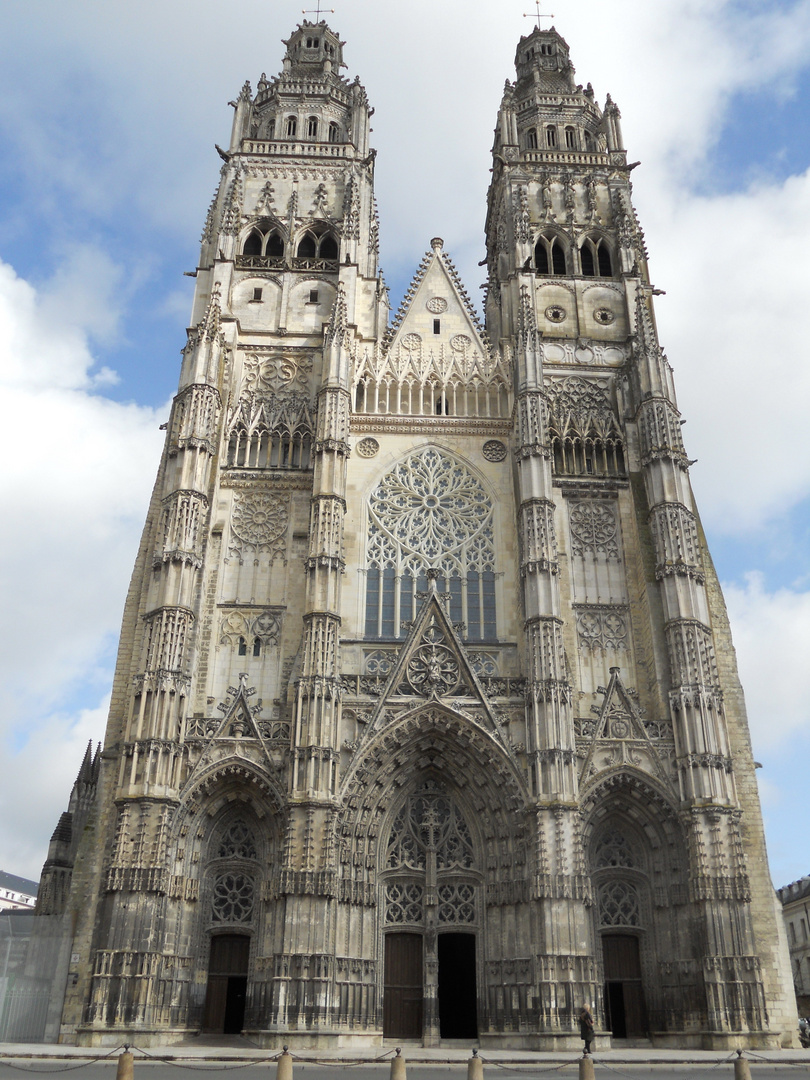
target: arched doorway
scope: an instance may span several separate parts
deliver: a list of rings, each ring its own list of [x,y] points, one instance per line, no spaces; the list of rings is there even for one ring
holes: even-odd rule
[[[239,1034],[244,1025],[250,942],[248,935],[226,934],[212,937],[208,973],[208,979],[203,1030],[210,1033],[225,1034]]]
[[[638,937],[628,934],[606,934],[601,935],[604,967],[606,1026],[612,1031],[613,1037],[618,1039],[644,1037],[647,1032],[646,1014],[639,942]]]
[[[212,834],[207,873],[207,888],[210,898],[210,941],[206,998],[203,1019],[203,1030],[210,1033],[239,1034],[244,1026],[248,991],[250,944],[256,915],[257,883],[259,872],[259,852],[255,826],[242,809],[227,812]]]
[[[444,783],[432,777],[426,780],[401,803],[389,832],[382,875],[384,948],[383,1035],[392,1038],[475,1038],[478,1032],[476,938],[480,928],[480,879],[472,835],[461,808]]]
[[[628,770],[603,777],[583,793],[583,838],[594,897],[592,909],[596,953],[603,971],[604,1013],[596,1018],[617,1038],[640,1038],[655,1032],[682,1032],[693,1027],[700,1004],[701,961],[688,888],[688,859],[685,828],[669,798],[651,779]]]

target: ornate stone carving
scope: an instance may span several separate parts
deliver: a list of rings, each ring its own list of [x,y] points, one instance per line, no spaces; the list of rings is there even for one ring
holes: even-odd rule
[[[359,456],[365,458],[370,458],[375,456],[379,451],[379,442],[372,437],[367,437],[360,440],[356,446],[356,450]]]
[[[399,573],[409,573],[414,577],[422,576],[429,567],[439,568],[448,576],[454,573],[466,576],[470,570],[486,571],[494,568],[494,549],[492,525],[492,505],[481,485],[461,462],[432,447],[416,453],[400,463],[384,477],[370,498],[369,565],[377,567],[396,566]]]
[[[614,507],[611,503],[591,500],[572,501],[569,505],[569,520],[571,535],[571,554],[581,556],[603,554],[610,558],[619,558],[618,524]]]
[[[447,309],[448,305],[445,298],[436,296],[431,298],[427,301],[426,306],[427,310],[434,314],[443,314]]]
[[[641,925],[640,905],[637,890],[632,883],[622,880],[609,880],[600,886],[598,894],[598,902],[599,922],[601,926],[618,926],[637,927]]]
[[[575,605],[576,625],[580,648],[591,652],[598,651],[626,651],[628,647],[628,625],[626,609],[610,605]]]
[[[230,553],[241,557],[246,553],[268,553],[272,561],[278,558],[286,561],[286,547],[289,512],[289,499],[267,492],[235,493],[231,524]]]
[[[236,646],[240,638],[251,641],[258,638],[265,647],[279,644],[281,632],[284,609],[266,609],[258,614],[250,610],[232,609],[223,615],[220,627],[220,643]]]
[[[433,625],[425,630],[422,638],[422,642],[409,660],[405,677],[405,683],[399,692],[420,694],[429,697],[448,696],[459,686],[461,673],[454,651],[448,646],[442,633],[437,626]]]
[[[308,394],[313,361],[309,355],[295,356],[288,353],[277,353],[268,355],[254,352],[245,355],[243,373],[243,390],[260,394],[275,394],[284,391]]]
[[[505,444],[499,440],[489,440],[482,446],[482,453],[486,460],[493,462],[499,462],[504,460],[507,454],[507,450]]]
[[[228,872],[218,876],[214,883],[212,903],[212,917],[214,922],[221,923],[246,924],[252,921],[254,902],[255,885],[252,877],[241,873]]]

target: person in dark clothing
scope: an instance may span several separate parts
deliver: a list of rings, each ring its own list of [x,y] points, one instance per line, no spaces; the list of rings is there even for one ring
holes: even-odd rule
[[[589,1055],[591,1050],[591,1046],[594,1036],[594,1022],[593,1017],[587,1004],[584,1004],[579,1014],[580,1034],[585,1044],[584,1054]]]

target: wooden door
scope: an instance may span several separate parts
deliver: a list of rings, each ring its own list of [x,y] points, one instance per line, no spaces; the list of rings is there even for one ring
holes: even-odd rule
[[[608,1010],[608,1023],[616,1038],[644,1037],[647,1033],[646,1015],[642,979],[639,940],[636,936],[625,934],[609,934],[602,937],[605,983],[605,999]]]
[[[244,1018],[244,1009],[249,957],[250,939],[246,935],[216,935],[211,941],[208,982],[203,1024],[203,1031],[214,1033],[236,1033],[242,1030]]]
[[[385,936],[383,1012],[383,1033],[386,1038],[421,1038],[423,1023],[423,943],[421,935],[410,933],[392,933]]]

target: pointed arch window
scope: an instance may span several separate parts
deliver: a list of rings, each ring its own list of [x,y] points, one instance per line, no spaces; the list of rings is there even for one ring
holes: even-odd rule
[[[414,619],[422,599],[416,594],[427,592],[426,570],[433,568],[441,570],[440,591],[448,594],[452,621],[465,624],[467,640],[493,640],[497,635],[495,604],[495,563],[492,504],[480,483],[462,463],[431,446],[412,455],[390,470],[370,495],[366,572],[367,581],[365,634],[369,638],[398,638],[404,636],[402,622]]]
[[[536,273],[543,275],[565,276],[567,272],[565,247],[559,236],[539,236],[535,248],[534,256]]]
[[[241,253],[237,260],[238,265],[245,266],[278,266],[284,263],[285,242],[278,228],[272,226],[270,222],[260,223],[253,227],[243,241]]]
[[[552,124],[545,127],[545,139],[547,148],[552,149],[556,149],[558,144],[557,141],[557,130]]]
[[[285,136],[288,138],[295,138],[297,134],[297,118],[293,116],[289,116],[286,120],[285,127]]]
[[[549,410],[549,432],[553,456],[553,469],[557,475],[580,476],[624,476],[626,471],[623,440],[608,393],[593,381],[573,376],[562,380],[548,380],[547,387]]]
[[[527,131],[526,142],[527,149],[537,149],[538,145],[537,131],[536,128],[531,128]]]
[[[328,139],[329,143],[336,144],[341,142],[341,130],[339,125],[334,122],[330,122],[328,129]]]
[[[580,260],[582,275],[588,277],[613,277],[612,259],[610,249],[606,241],[600,237],[588,237],[583,241],[580,251]]]
[[[565,143],[566,149],[578,149],[578,145],[576,129],[572,126],[565,126]]]
[[[318,130],[319,126],[318,117],[312,116],[307,119],[307,137],[316,141],[318,137]]]
[[[325,226],[313,226],[307,230],[299,240],[296,253],[296,261],[295,265],[299,268],[320,269],[335,269],[339,254],[338,242],[334,234]]]

